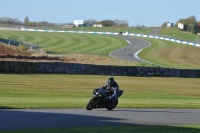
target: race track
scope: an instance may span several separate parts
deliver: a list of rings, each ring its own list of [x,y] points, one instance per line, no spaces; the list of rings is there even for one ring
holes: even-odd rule
[[[0,110],[0,119],[1,117],[0,126],[0,130],[15,129],[20,129],[53,128],[71,127],[92,126],[117,126],[121,125],[125,126],[132,125],[194,125],[200,125],[200,109],[122,109],[117,108],[112,111],[108,111],[105,109],[101,109],[89,111],[85,109],[4,109]]]
[[[110,57],[111,55],[114,59],[115,58],[122,60],[137,62],[144,62],[144,61],[140,59],[133,55],[137,52],[149,46],[150,44],[150,43],[144,40],[136,38],[129,36],[119,35],[115,35],[111,37],[113,37],[120,38],[126,40],[131,44],[125,48],[122,48],[114,51],[110,53]]]
[[[105,109],[101,109],[89,111],[85,109],[0,109],[0,130],[17,129],[55,128],[70,127],[93,126],[113,126],[122,125],[126,126],[131,125],[200,125],[200,109],[121,109],[117,108],[112,111],[108,111]],[[123,48],[112,52],[110,54],[112,57],[124,60],[138,62],[143,62],[135,57],[134,58],[134,53],[150,45],[151,44],[146,41],[128,36],[114,36],[130,41],[131,45],[126,47],[126,49]]]

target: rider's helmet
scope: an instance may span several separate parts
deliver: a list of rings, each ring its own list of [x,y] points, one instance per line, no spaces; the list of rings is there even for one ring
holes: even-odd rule
[[[114,78],[112,77],[111,76],[108,80],[108,85],[111,86],[114,82]]]

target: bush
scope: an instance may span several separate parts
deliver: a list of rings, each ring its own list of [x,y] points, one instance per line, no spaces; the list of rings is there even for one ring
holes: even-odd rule
[[[25,54],[26,53],[28,48],[24,45],[22,44],[21,43],[18,47],[18,49],[20,53],[21,54]]]

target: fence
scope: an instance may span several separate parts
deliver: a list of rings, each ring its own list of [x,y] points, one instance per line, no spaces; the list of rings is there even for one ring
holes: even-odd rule
[[[25,42],[23,42],[23,41],[12,38],[4,39],[5,38],[0,38],[0,42],[2,42],[8,45],[8,46],[11,45],[16,46],[17,47],[21,44],[25,45],[29,51],[34,52],[32,53],[43,54],[47,54],[45,53],[47,52],[42,49],[38,49],[38,45],[33,43]]]

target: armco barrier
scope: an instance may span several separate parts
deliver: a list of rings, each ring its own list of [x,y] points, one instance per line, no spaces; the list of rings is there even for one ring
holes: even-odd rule
[[[123,35],[131,36],[135,36],[142,37],[151,38],[163,40],[175,42],[177,43],[190,45],[200,47],[200,44],[195,43],[187,41],[178,40],[176,39],[170,38],[159,36],[148,35],[142,34],[135,34],[123,33]],[[118,35],[118,33],[110,32],[97,32],[81,31],[66,31],[50,30],[45,30],[35,29],[21,28],[21,30],[28,31],[44,32],[58,32],[73,33],[80,33],[95,34],[104,34],[111,35],[109,34],[114,35]]]
[[[55,62],[24,62],[4,61],[0,61],[0,73],[41,73],[62,74],[81,74],[102,75],[107,75],[128,76],[150,76],[171,77],[183,77],[200,78],[200,70],[194,69],[196,70],[190,69],[184,69],[164,68],[149,67],[131,66],[122,66],[102,65],[82,64],[73,63]]]

